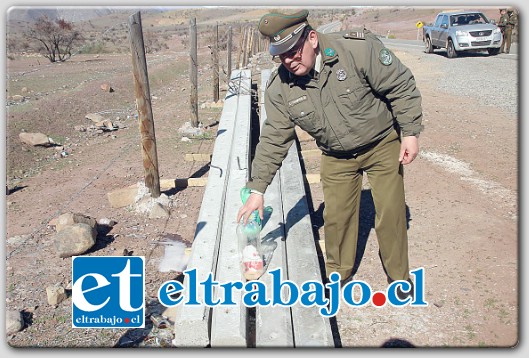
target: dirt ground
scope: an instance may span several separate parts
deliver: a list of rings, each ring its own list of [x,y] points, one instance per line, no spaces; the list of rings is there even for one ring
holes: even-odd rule
[[[86,255],[121,255],[124,250],[146,258],[146,305],[152,313],[161,310],[156,303],[157,290],[164,281],[177,278],[176,272],[159,272],[158,267],[164,253],[163,240],[178,236],[188,243],[192,242],[204,187],[189,187],[166,192],[174,202],[168,219],[152,219],[126,208],[115,209],[110,206],[106,193],[143,181],[139,131],[136,119],[130,60],[128,55],[78,55],[62,64],[50,64],[35,56],[22,56],[7,62],[7,96],[24,95],[26,100],[17,104],[8,101],[6,131],[7,184],[12,193],[6,196],[6,308],[22,311],[27,325],[22,331],[7,337],[8,344],[17,347],[66,347],[169,346],[171,330],[151,328],[147,333],[119,330],[76,330],[71,327],[71,299],[51,307],[47,302],[45,287],[57,284],[67,287],[71,282],[71,259],[58,258],[53,244],[54,230],[49,221],[66,212],[81,213],[98,219],[109,218],[117,222],[110,232],[98,237],[97,244]],[[509,347],[516,344],[519,334],[519,285],[517,193],[517,116],[492,106],[480,110],[477,98],[442,93],[435,85],[442,74],[438,61],[448,61],[447,57],[425,55],[421,49],[395,51],[414,73],[423,98],[425,132],[420,136],[421,156],[405,169],[409,218],[410,264],[412,269],[425,267],[427,308],[364,307],[356,309],[342,305],[336,320],[342,347],[414,346],[421,347]],[[208,162],[185,161],[186,153],[212,153],[221,108],[200,108],[199,117],[204,125],[212,125],[201,137],[184,143],[179,129],[189,118],[188,55],[168,52],[147,56],[161,180],[207,176]],[[378,255],[369,185],[366,180],[362,201],[361,241],[364,245],[363,254],[355,279],[367,281],[375,291],[385,289],[386,283]],[[324,239],[322,214],[323,198],[320,183],[307,184],[309,204],[317,241]],[[91,125],[84,115],[97,112],[122,124],[118,130],[104,133],[82,132],[73,127]],[[18,136],[21,131],[46,133],[64,148],[30,147],[21,143]],[[199,104],[211,101],[211,70],[208,64],[202,64],[199,73]],[[319,173],[319,159],[306,157],[303,164],[307,174]],[[464,175],[461,163],[466,163],[472,170],[473,176]],[[301,142],[301,149],[314,149],[314,142]],[[115,90],[110,93],[99,88],[105,82]],[[446,165],[446,158],[457,158],[457,162]]]

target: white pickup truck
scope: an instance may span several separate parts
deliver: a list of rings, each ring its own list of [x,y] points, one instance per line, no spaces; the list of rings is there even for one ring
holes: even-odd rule
[[[442,12],[438,14],[434,23],[430,25],[423,26],[423,38],[426,53],[433,53],[436,48],[446,48],[448,58],[454,58],[458,56],[458,52],[467,51],[478,51],[487,50],[490,55],[497,55],[500,50],[502,39],[502,35],[501,31],[494,22],[494,20],[490,21],[483,13],[476,11],[463,11],[459,12]]]

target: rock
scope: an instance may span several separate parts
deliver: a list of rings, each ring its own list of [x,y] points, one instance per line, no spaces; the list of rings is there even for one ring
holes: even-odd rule
[[[85,223],[78,223],[68,226],[67,226],[55,235],[55,246],[60,258],[64,258],[82,254],[95,245],[96,241],[97,233],[96,229]]]
[[[24,143],[33,146],[46,146],[46,147],[50,146],[54,144],[52,140],[46,135],[42,133],[29,133],[23,132],[19,134],[19,136],[20,140]]]
[[[97,222],[94,218],[78,213],[65,213],[60,215],[54,223],[56,231],[58,232],[62,231],[65,227],[75,224],[80,223],[84,223],[96,229],[97,229]]]
[[[54,286],[48,286],[46,289],[47,296],[48,302],[49,304],[54,306],[60,303],[66,299],[67,295],[65,290],[62,286],[56,285]]]
[[[138,192],[138,188],[135,184],[134,186],[126,188],[120,189],[107,193],[107,197],[110,203],[113,208],[119,208],[128,206],[135,203],[135,199]]]
[[[19,236],[14,236],[7,239],[7,243],[11,245],[19,245],[24,243],[32,236],[30,235],[17,235]]]
[[[110,129],[114,129],[114,127],[113,123],[109,120],[105,121],[104,122],[104,126]]]
[[[161,204],[157,202],[155,202],[152,207],[150,211],[149,218],[153,219],[158,218],[168,218],[170,215],[168,209],[167,209]]]
[[[100,86],[100,87],[103,91],[111,93],[112,92],[114,92],[114,89],[109,85],[111,84],[105,83]]]
[[[114,220],[106,218],[102,218],[97,221],[98,225],[107,226],[112,227],[118,223]]]
[[[167,307],[162,314],[162,316],[166,317],[168,321],[172,324],[174,324],[176,320],[177,306],[170,306],[172,307]]]
[[[170,327],[170,322],[162,316],[158,314],[153,313],[152,315],[151,313],[150,319],[155,327],[159,329],[163,329],[168,327],[169,325]]]
[[[223,100],[219,100],[218,102],[211,102],[210,107],[211,108],[223,108],[224,105]]]
[[[117,237],[118,234],[115,232],[119,231],[120,226],[116,226],[116,230],[114,230],[114,228],[117,223],[116,221],[108,219],[105,218],[103,221],[101,220],[98,221],[97,230],[98,236],[102,237],[106,237],[108,235],[112,235]]]
[[[24,321],[21,312],[17,310],[12,310],[12,309],[6,311],[6,334],[9,335],[16,333],[20,331],[24,328]]]
[[[184,134],[182,135],[195,136],[199,136],[203,134],[204,130],[201,122],[200,124],[199,122],[198,127],[193,127],[190,121],[187,122],[185,122],[183,126],[178,129],[178,132]]]
[[[85,114],[85,118],[90,120],[95,123],[103,122],[105,119],[104,117],[96,113],[91,113],[86,115]]]
[[[105,131],[112,131],[117,129],[111,121],[107,119],[104,120],[96,123],[95,122],[95,126],[100,128]]]
[[[25,98],[24,96],[20,95],[14,95],[11,97],[11,101],[12,100],[16,102],[24,102]]]

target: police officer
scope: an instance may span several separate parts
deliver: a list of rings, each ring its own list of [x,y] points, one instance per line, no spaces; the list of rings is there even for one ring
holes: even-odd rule
[[[379,244],[379,254],[389,282],[396,280],[409,280],[408,250],[406,212],[402,165],[411,163],[419,152],[418,137],[423,128],[422,123],[421,97],[411,71],[367,29],[331,34],[319,33],[312,29],[307,20],[309,12],[305,10],[292,14],[268,13],[259,20],[258,28],[261,34],[270,38],[270,54],[279,57],[281,65],[272,73],[264,95],[267,120],[263,127],[252,165],[251,178],[246,186],[253,192],[239,211],[237,221],[246,220],[252,211],[258,210],[262,219],[264,205],[263,194],[280,166],[295,138],[295,124],[314,137],[321,151],[321,177],[325,201],[324,224],[326,252],[326,276],[338,271],[344,283],[352,277],[358,238],[360,196],[362,189],[362,173],[366,173],[370,182],[376,211],[375,228]]]
[[[500,11],[500,19],[498,20],[498,24],[497,24],[500,29],[502,33],[502,43],[500,49],[500,53],[503,53],[504,51],[506,39],[505,34],[505,28],[507,24],[508,20],[508,19],[505,8],[501,8]]]
[[[507,54],[511,51],[510,50],[512,39],[512,35],[514,27],[517,25],[517,17],[515,13],[512,8],[508,8],[507,11],[506,17],[504,34],[505,50],[504,52]],[[503,49],[503,45],[502,43],[502,47]]]

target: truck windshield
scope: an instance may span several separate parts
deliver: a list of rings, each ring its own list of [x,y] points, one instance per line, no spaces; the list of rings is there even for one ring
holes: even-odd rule
[[[450,22],[451,26],[473,25],[474,24],[484,24],[489,22],[487,18],[481,13],[466,13],[468,14],[451,15],[450,18]]]

